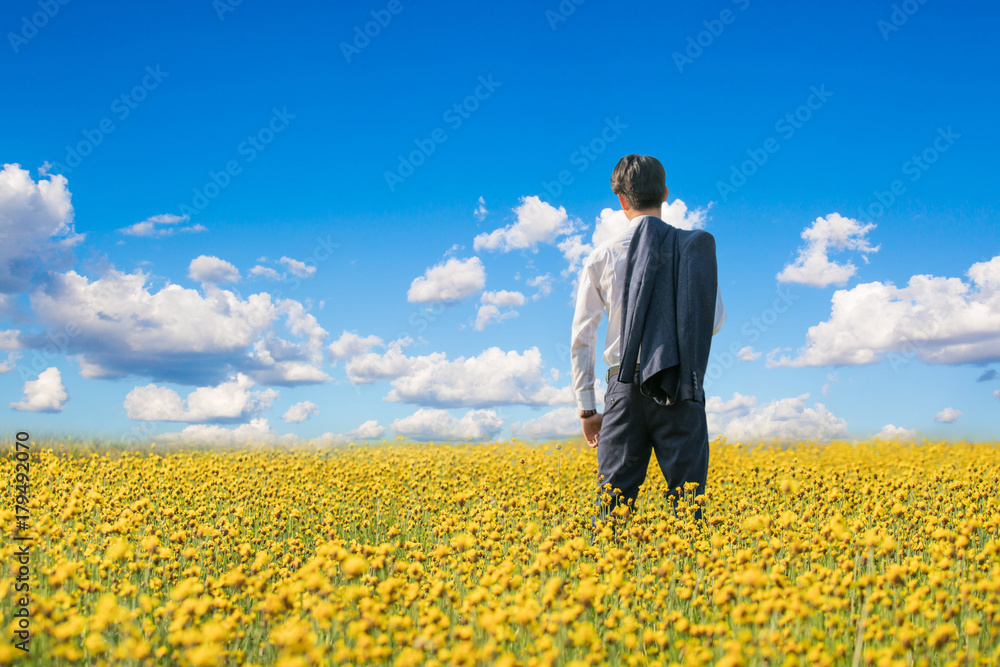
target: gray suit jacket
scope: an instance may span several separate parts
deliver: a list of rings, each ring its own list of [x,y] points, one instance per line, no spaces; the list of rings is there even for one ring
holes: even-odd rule
[[[629,384],[633,379],[632,371],[638,362],[640,391],[664,406],[682,400],[705,401],[703,384],[712,340],[718,280],[715,240],[711,234],[703,230],[680,230],[653,216],[647,216],[637,225],[629,244],[621,314],[621,356],[618,380]]]

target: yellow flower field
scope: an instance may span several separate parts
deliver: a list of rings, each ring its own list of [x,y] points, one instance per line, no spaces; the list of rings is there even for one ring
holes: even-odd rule
[[[800,444],[790,448],[714,443],[702,526],[694,525],[685,506],[676,516],[664,499],[665,485],[654,460],[636,509],[615,532],[605,525],[592,541],[591,521],[597,489],[595,452],[575,442],[434,445],[393,442],[372,446],[224,449],[153,447],[129,453],[95,445],[36,443],[31,455],[31,655],[13,648],[15,518],[12,483],[0,508],[0,627],[0,663],[33,664],[209,665],[242,664],[291,666],[334,664],[436,665],[997,665],[1000,661],[1000,457],[997,445],[928,443]],[[4,482],[15,475],[10,453],[1,463]]]

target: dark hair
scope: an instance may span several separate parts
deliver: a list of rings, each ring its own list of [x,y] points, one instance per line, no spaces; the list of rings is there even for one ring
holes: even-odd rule
[[[637,210],[661,207],[667,192],[664,169],[659,160],[651,156],[631,154],[621,158],[614,169],[611,178],[611,186],[613,193],[623,195],[630,208]]]

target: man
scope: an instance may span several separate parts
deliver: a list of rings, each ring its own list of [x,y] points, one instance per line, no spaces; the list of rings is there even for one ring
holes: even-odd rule
[[[663,166],[655,157],[631,154],[622,158],[613,170],[611,182],[630,227],[596,248],[585,261],[580,273],[571,347],[572,377],[585,439],[598,450],[598,480],[602,490],[610,485],[613,502],[602,514],[621,504],[633,503],[644,480],[652,451],[672,492],[690,481],[697,484],[696,495],[703,493],[708,469],[708,439],[703,387],[696,371],[693,380],[673,378],[674,396],[652,392],[654,380],[670,376],[670,371],[653,374],[665,367],[662,361],[665,340],[685,362],[698,355],[703,376],[711,337],[719,331],[726,316],[715,274],[715,241],[706,231],[678,231],[659,218],[668,193]],[[685,266],[701,261],[711,269],[694,274],[714,287],[715,299],[689,296],[677,301],[675,317],[673,301],[678,287],[674,282],[677,269],[673,256],[652,249],[653,233],[687,252]],[[644,276],[628,274],[654,271],[657,264],[662,270],[656,299],[670,299],[669,309],[658,303],[648,303],[648,313],[656,312],[660,320],[649,318],[644,331],[630,328],[636,316],[641,321],[646,312],[629,312],[623,321],[622,310],[642,302],[634,300],[638,289],[647,289],[653,276],[647,275],[645,287],[640,286]],[[609,314],[604,359],[610,367],[603,414],[597,412],[593,385],[598,324],[604,309]],[[619,369],[624,331],[629,327],[628,358],[636,360],[636,345],[640,339],[648,343],[645,356],[639,349],[638,368]],[[699,320],[710,325],[694,336],[687,329],[693,311],[715,310]],[[630,242],[638,229],[646,246],[629,252]],[[689,242],[696,237],[699,244],[697,252]],[[630,287],[632,292],[627,302],[622,301]]]

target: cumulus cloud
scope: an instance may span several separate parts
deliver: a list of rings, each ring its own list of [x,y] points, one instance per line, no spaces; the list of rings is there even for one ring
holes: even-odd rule
[[[911,441],[916,437],[917,433],[916,429],[908,429],[890,424],[887,424],[877,433],[873,437],[873,439],[886,440],[896,440]]]
[[[382,345],[383,341],[380,337],[372,335],[364,337],[359,336],[356,332],[344,330],[339,339],[329,344],[328,349],[334,359],[343,360],[368,352],[374,346]]]
[[[342,434],[335,434],[331,432],[324,433],[318,440],[322,443],[336,445],[341,445],[363,440],[372,440],[382,438],[386,430],[385,427],[378,424],[377,420],[368,420],[356,428]]]
[[[204,225],[197,224],[178,227],[177,224],[190,220],[188,215],[180,216],[173,214],[159,214],[117,230],[119,232],[126,235],[142,237],[161,237],[170,236],[176,233],[195,233],[208,230]]]
[[[485,206],[485,202],[484,197],[480,196],[478,200],[478,205],[474,211],[474,214],[478,220],[482,221],[488,213],[488,212]]]
[[[924,363],[939,364],[986,363],[1000,361],[1000,255],[989,261],[974,264],[968,271],[969,284],[960,279],[918,275],[911,277],[907,286],[900,288],[890,283],[875,282],[860,284],[849,290],[838,290],[833,294],[830,320],[808,328],[807,343],[793,359],[786,356],[774,359],[779,349],[768,354],[768,367],[872,364],[887,357],[894,368],[914,357]]]
[[[214,256],[201,255],[190,262],[188,276],[193,280],[214,285],[229,282],[236,282],[240,280],[240,273],[233,264]]]
[[[278,281],[283,278],[282,274],[279,274],[275,269],[258,265],[256,265],[249,270],[249,275],[256,277]]]
[[[534,196],[521,197],[520,203],[513,211],[517,217],[515,222],[492,232],[477,235],[474,240],[474,249],[505,252],[521,249],[537,250],[537,246],[542,243],[552,243],[558,236],[572,232],[575,228],[574,221],[569,218],[564,207],[556,208]]]
[[[938,412],[935,416],[935,421],[942,423],[953,423],[964,413],[951,407],[948,407]]]
[[[548,295],[552,292],[553,280],[551,275],[547,273],[545,274],[539,275],[527,280],[526,283],[528,286],[536,288],[537,292],[532,296],[532,300],[535,301]]]
[[[522,306],[525,302],[525,296],[521,293],[516,291],[500,290],[498,291],[487,291],[482,294],[481,299],[481,303],[502,306]]]
[[[458,300],[470,296],[485,287],[486,273],[480,258],[474,256],[466,260],[452,258],[427,269],[424,275],[413,280],[407,295],[408,301],[421,303],[425,302]]]
[[[195,423],[232,423],[243,422],[263,410],[269,408],[279,393],[272,389],[253,392],[254,380],[241,373],[216,386],[200,387],[189,393],[186,401],[174,390],[151,383],[145,386],[136,387],[128,393],[123,404],[130,419],[148,421],[169,421]]]
[[[0,374],[4,374],[13,370],[16,366],[16,361],[20,358],[20,354],[11,350],[7,355],[6,361],[0,361]]]
[[[497,323],[520,315],[516,310],[509,309],[502,312],[497,306],[490,304],[484,304],[479,307],[474,327],[478,332],[483,330],[492,323]]]
[[[502,428],[502,420],[494,410],[470,410],[458,420],[445,409],[427,409],[421,408],[410,416],[394,420],[391,427],[396,433],[418,441],[436,440],[453,440],[464,439],[491,440],[495,438]]]
[[[502,290],[484,292],[481,297],[481,305],[478,310],[475,326],[475,330],[482,331],[491,323],[498,322],[518,316],[518,312],[512,308],[507,308],[501,312],[500,306],[510,307],[524,305],[525,297],[521,292]]]
[[[512,436],[521,439],[543,439],[543,440],[564,438],[582,435],[581,424],[578,410],[573,407],[562,407],[550,411],[537,418],[523,422],[517,422],[511,425]]]
[[[995,390],[993,393],[994,397],[1000,400],[1000,390]]]
[[[763,355],[759,352],[754,350],[753,346],[744,346],[739,350],[737,355],[739,361],[748,362],[754,361]]]
[[[353,383],[370,383],[380,379],[390,379],[393,387],[384,400],[439,407],[481,407],[504,404],[549,405],[575,405],[575,399],[570,385],[560,388],[549,386],[542,368],[541,354],[536,346],[522,352],[512,351],[506,352],[497,347],[491,347],[473,357],[449,360],[445,353],[437,352],[421,356],[406,356],[395,341],[384,354],[371,352],[353,357],[347,364],[347,375]]]
[[[62,411],[69,396],[62,382],[60,370],[55,367],[50,367],[39,374],[38,379],[26,382],[23,389],[24,396],[21,401],[9,403],[9,407],[19,411],[40,412],[46,412],[50,413]]]
[[[863,225],[856,220],[844,217],[837,213],[832,213],[825,217],[819,217],[800,234],[805,241],[805,245],[799,248],[795,262],[787,265],[776,276],[778,281],[799,283],[819,287],[825,287],[831,284],[843,284],[856,273],[857,269],[853,263],[848,262],[841,264],[831,261],[828,256],[831,251],[855,250],[864,254],[877,252],[880,246],[871,246],[866,237],[869,231],[876,226],[872,223]]]
[[[706,410],[710,435],[721,435],[730,441],[813,440],[827,440],[847,435],[847,422],[833,414],[821,403],[815,403],[813,407],[806,406],[809,393],[794,397],[773,400],[763,405],[757,405],[756,397],[743,395],[735,391],[732,399],[725,401],[719,396],[711,396],[706,403]]]
[[[280,258],[279,262],[287,267],[288,272],[299,278],[305,278],[312,277],[317,271],[317,266],[311,266],[302,261],[283,256]]]
[[[54,175],[34,181],[27,170],[21,169],[19,163],[3,164],[0,174],[0,294],[12,294],[30,291],[34,286],[43,282],[49,272],[67,269],[74,260],[72,248],[84,239],[84,235],[75,233],[70,193],[67,187],[67,179],[61,175]]]
[[[275,305],[267,293],[253,294],[244,299],[210,284],[203,284],[205,294],[170,283],[154,293],[145,285],[149,276],[138,269],[130,275],[110,268],[102,278],[93,281],[72,271],[54,276],[51,286],[31,293],[31,303],[38,320],[57,331],[75,331],[65,343],[66,354],[77,356],[84,378],[115,378],[135,375],[157,381],[202,386],[215,385],[241,371],[260,384],[303,384],[330,380],[321,370],[323,337],[327,334],[299,303],[286,298]],[[275,328],[280,319],[293,334],[307,337],[305,341],[293,342],[278,337]],[[42,349],[49,341],[41,334],[33,338],[22,335],[22,342],[31,347]]]
[[[158,440],[167,442],[202,443],[218,445],[271,444],[277,443],[294,444],[299,440],[293,433],[280,436],[271,428],[266,418],[258,418],[232,429],[216,425],[191,425],[179,432],[162,434],[150,437],[151,440]]]
[[[306,420],[318,412],[318,406],[310,401],[303,401],[293,405],[283,414],[282,419],[287,423],[299,423]]]

